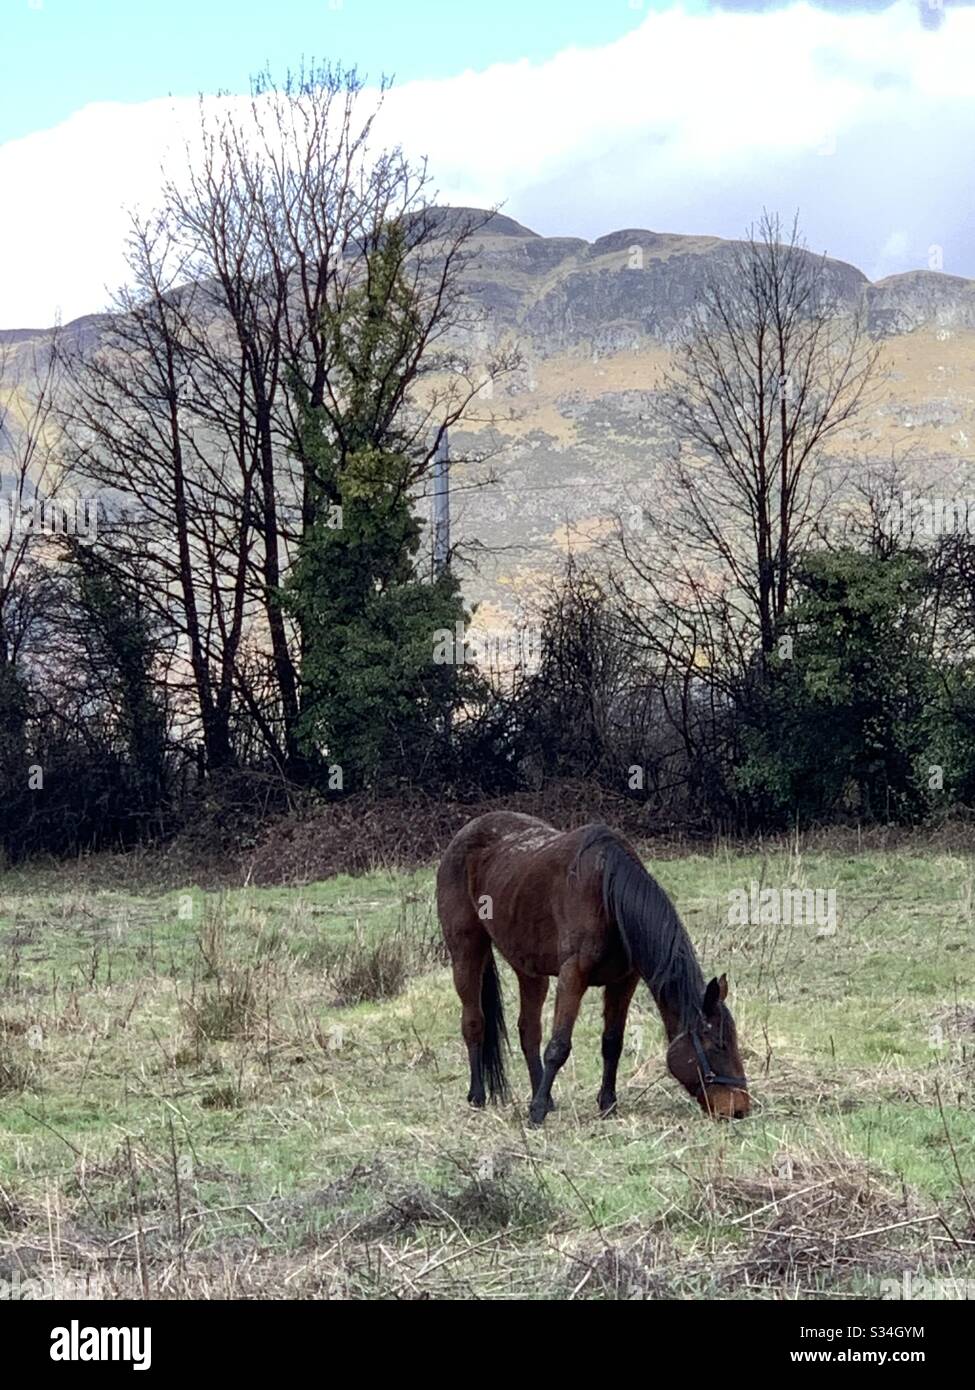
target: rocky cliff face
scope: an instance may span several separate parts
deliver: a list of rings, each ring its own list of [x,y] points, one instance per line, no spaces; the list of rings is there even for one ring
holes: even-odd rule
[[[930,271],[915,271],[887,278],[864,287],[870,331],[878,337],[888,337],[911,332],[927,327],[942,331],[958,330],[975,331],[975,282],[958,277]]]
[[[730,273],[735,244],[715,238],[626,228],[595,240],[542,237],[507,217],[495,214],[479,233],[476,255],[468,273],[469,291],[483,313],[478,345],[486,354],[493,339],[514,338],[523,350],[525,368],[480,407],[465,430],[454,431],[454,538],[478,556],[478,570],[468,572],[471,595],[507,612],[552,569],[567,546],[584,549],[605,534],[620,511],[634,515],[665,492],[670,435],[654,409],[654,397],[677,335],[692,317],[709,275]],[[975,282],[930,271],[909,272],[873,284],[854,266],[831,259],[826,262],[826,292],[838,312],[863,308],[869,330],[883,346],[878,399],[843,446],[851,459],[909,449],[920,488],[926,478],[967,477],[975,434]],[[19,358],[45,350],[45,330],[0,331],[0,347]],[[104,320],[95,314],[65,327],[71,336],[95,339]],[[485,477],[487,468],[462,462],[464,456],[487,453],[495,482],[481,490],[469,486]]]
[[[617,352],[638,349],[648,340],[669,345],[691,318],[709,276],[731,272],[736,244],[713,237],[680,235],[636,229],[619,230],[590,243],[574,238],[544,238],[508,218],[495,215],[482,231],[471,287],[497,331],[515,330],[540,358],[578,350]],[[859,269],[842,261],[826,259],[824,291],[838,311],[864,308],[870,331],[880,338],[912,332],[923,326],[975,330],[975,282],[931,271],[909,272],[871,284]]]
[[[472,290],[483,306],[490,334],[511,334],[521,345],[526,365],[517,379],[496,393],[494,425],[455,435],[456,453],[490,447],[497,486],[460,496],[455,536],[487,548],[471,589],[507,612],[557,564],[560,550],[588,550],[612,529],[618,516],[638,518],[666,498],[668,458],[675,443],[655,404],[675,340],[692,318],[709,277],[732,273],[736,247],[717,238],[625,229],[591,242],[542,237],[500,216],[485,226]],[[868,330],[882,346],[875,399],[848,436],[833,445],[853,468],[895,450],[909,458],[916,488],[962,486],[971,471],[975,423],[975,282],[922,270],[871,283],[854,265],[827,259],[824,292],[838,313],[862,310]],[[479,470],[460,465],[456,471],[463,485]]]

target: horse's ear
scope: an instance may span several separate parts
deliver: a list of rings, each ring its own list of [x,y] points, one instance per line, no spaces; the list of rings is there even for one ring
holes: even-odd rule
[[[713,1015],[719,1003],[724,1001],[727,997],[728,989],[727,975],[723,973],[720,979],[712,978],[706,988],[702,1004],[702,1012],[705,1017],[709,1017]]]

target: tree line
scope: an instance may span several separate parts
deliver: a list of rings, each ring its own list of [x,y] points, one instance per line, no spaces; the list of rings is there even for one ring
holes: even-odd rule
[[[440,440],[488,389],[519,367],[517,344],[475,353],[483,321],[466,279],[486,217],[434,207],[426,168],[374,143],[377,104],[354,71],[318,66],[277,83],[262,75],[244,106],[204,102],[186,169],[165,182],[157,211],[131,221],[127,283],[97,327],[60,332],[28,362],[11,348],[1,360],[7,524],[0,533],[0,821],[8,857],[121,845],[170,834],[215,808],[285,809],[297,799],[426,791],[470,800],[568,776],[599,781],[646,802],[649,816],[705,826],[757,827],[844,816],[912,820],[969,800],[975,775],[970,639],[975,619],[975,558],[966,533],[927,542],[889,519],[905,482],[895,462],[884,472],[841,454],[877,379],[877,350],[856,313],[838,310],[830,265],[769,214],[714,271],[655,401],[675,442],[670,457],[652,460],[656,502],[638,529],[621,523],[613,542],[555,579],[542,613],[539,669],[497,673],[432,659],[435,634],[470,622],[454,564],[434,574],[422,512],[423,492]],[[97,536],[11,524],[39,499],[96,498]]]

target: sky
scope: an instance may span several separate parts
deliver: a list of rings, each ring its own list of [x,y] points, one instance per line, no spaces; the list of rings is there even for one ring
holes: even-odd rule
[[[441,201],[480,206],[501,204],[505,213],[542,234],[594,237],[622,228],[737,236],[766,208],[799,215],[810,246],[857,264],[872,278],[923,267],[975,277],[975,77],[975,0],[483,0],[44,0],[0,0],[0,327],[41,326],[103,309],[125,275],[123,254],[127,209],[152,207],[163,164],[174,169],[194,124],[197,93],[246,93],[250,75],[268,64],[277,75],[313,56],[356,65],[367,80],[396,79],[382,116],[381,136],[417,157],[428,156]]]

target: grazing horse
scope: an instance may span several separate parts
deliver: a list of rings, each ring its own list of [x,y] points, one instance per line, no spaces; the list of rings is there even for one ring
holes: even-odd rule
[[[634,849],[607,826],[595,823],[563,834],[541,820],[517,813],[496,812],[471,820],[447,846],[437,874],[437,908],[462,1008],[462,1030],[470,1065],[469,1103],[482,1107],[487,1095],[507,1099],[503,1049],[506,1039],[500,986],[491,943],[516,971],[520,990],[519,1034],[532,1088],[529,1120],[538,1126],[553,1107],[551,1092],[555,1077],[570,1055],[572,1034],[583,995],[590,986],[604,986],[603,1075],[597,1104],[604,1115],[616,1108],[616,1077],[630,1001],[641,976],[651,990],[666,1029],[668,1069],[709,1115],[721,1118],[745,1116],[750,1103],[732,1015],[726,1005],[727,976],[705,982],[689,937],[667,895],[645,869]],[[541,1058],[542,1010],[551,976],[557,979],[553,1033]]]

